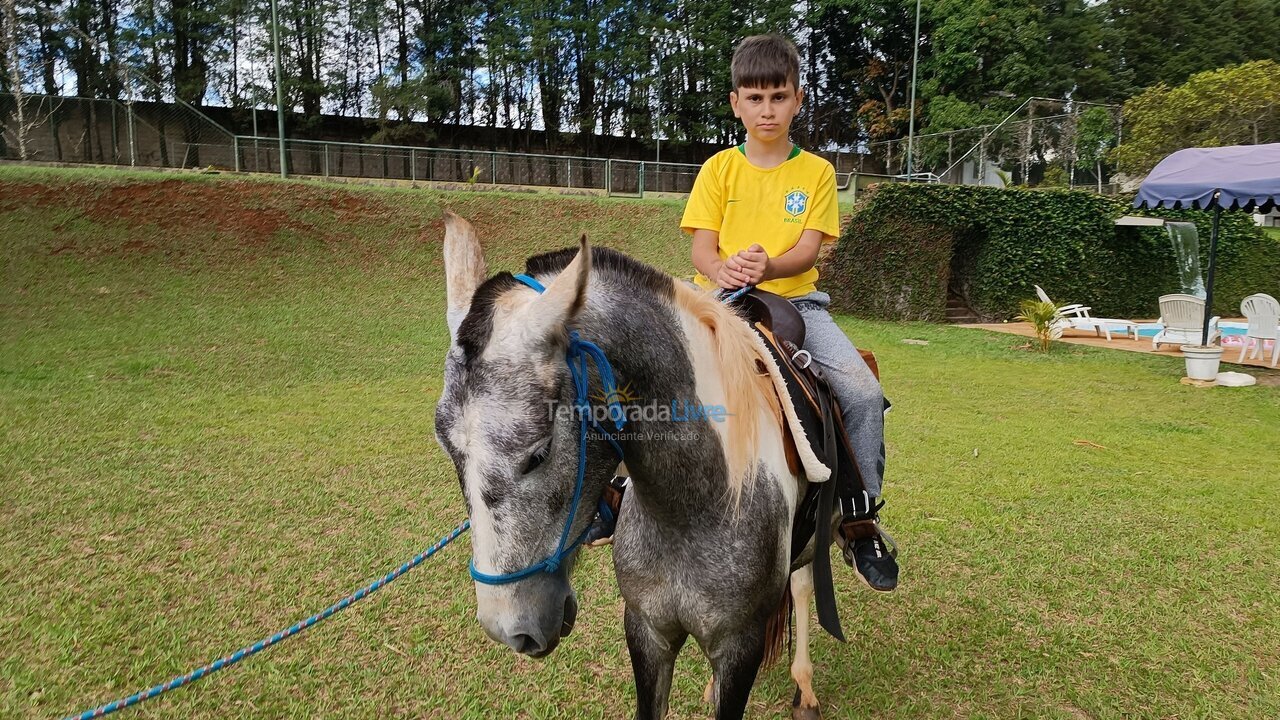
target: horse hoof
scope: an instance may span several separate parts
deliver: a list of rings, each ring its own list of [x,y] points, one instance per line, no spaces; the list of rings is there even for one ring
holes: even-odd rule
[[[792,714],[792,720],[822,720],[820,709],[817,707],[793,707]]]

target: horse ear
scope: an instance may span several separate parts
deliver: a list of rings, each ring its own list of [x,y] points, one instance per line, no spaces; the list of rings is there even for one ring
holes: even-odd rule
[[[585,303],[591,263],[591,252],[587,237],[584,233],[580,239],[579,251],[574,258],[528,309],[528,330],[533,337],[548,338],[554,333],[562,333],[565,325],[575,317]]]
[[[468,312],[474,292],[485,279],[486,269],[482,250],[474,228],[468,221],[446,209],[444,213],[445,234],[444,241],[444,257],[447,291],[447,323],[451,339],[456,339],[457,330]]]

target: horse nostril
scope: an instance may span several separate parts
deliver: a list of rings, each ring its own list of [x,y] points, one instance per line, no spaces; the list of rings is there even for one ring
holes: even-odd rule
[[[561,637],[568,637],[571,633],[575,625],[578,608],[576,601],[571,593],[566,599],[564,606],[561,633]]]
[[[513,648],[519,653],[536,657],[543,653],[542,644],[531,636],[526,634],[518,634],[513,637],[511,644]]]

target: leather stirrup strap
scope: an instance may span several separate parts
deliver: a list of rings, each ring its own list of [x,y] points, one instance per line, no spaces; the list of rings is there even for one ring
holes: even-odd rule
[[[837,467],[837,454],[835,430],[835,422],[828,397],[823,393],[818,393],[825,429],[824,448],[827,462],[832,472],[831,478],[822,484],[817,510],[813,567],[815,599],[820,626],[841,643],[845,641],[839,618],[835,600],[830,555],[832,525],[831,518],[834,505]]]

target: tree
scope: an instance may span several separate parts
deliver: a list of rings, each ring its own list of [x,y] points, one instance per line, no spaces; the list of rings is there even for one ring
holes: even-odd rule
[[[29,159],[28,142],[28,135],[36,120],[27,116],[25,87],[27,80],[19,41],[21,24],[15,0],[0,0],[0,56],[2,56],[3,78],[0,82],[0,88],[13,94],[15,106],[12,118],[13,129],[0,125],[4,132],[0,136],[0,155],[3,155],[4,145],[8,140],[6,136],[12,133],[18,146],[18,158],[24,161]]]
[[[1102,193],[1102,163],[1116,138],[1115,123],[1111,114],[1106,108],[1094,106],[1081,113],[1075,127],[1074,154],[1082,163],[1095,165],[1097,192]]]
[[[1108,0],[1104,6],[1115,32],[1110,49],[1132,72],[1132,81],[1138,90],[1162,83],[1173,85],[1181,84],[1193,74],[1229,65],[1264,59],[1280,60],[1280,33],[1275,32],[1280,23],[1280,4],[1273,0]]]
[[[1046,36],[1043,10],[1029,0],[937,0],[929,11],[935,26],[931,38],[932,53],[924,64],[926,95],[951,95],[969,102],[987,103],[995,92],[1020,98],[1052,92],[1047,75]]]
[[[1168,154],[1186,147],[1215,147],[1239,144],[1256,144],[1280,141],[1280,64],[1267,60],[1198,73],[1190,77],[1185,84],[1172,88],[1162,83],[1127,101],[1123,111],[1125,134],[1123,141],[1109,156],[1128,174],[1146,173]]]

